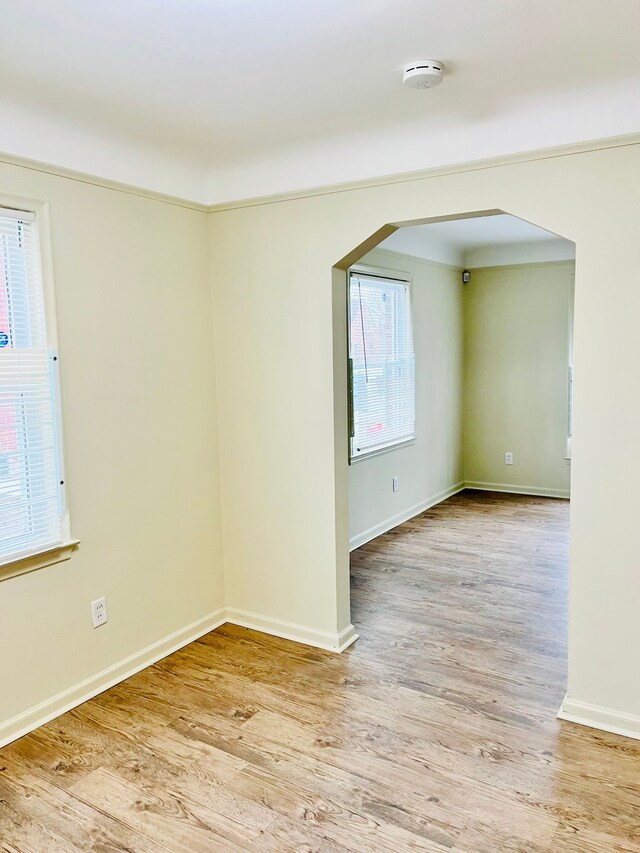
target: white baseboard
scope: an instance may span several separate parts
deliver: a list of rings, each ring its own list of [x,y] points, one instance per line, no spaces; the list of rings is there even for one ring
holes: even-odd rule
[[[463,490],[467,484],[460,482],[431,497],[366,530],[350,539],[349,544],[350,551],[357,549],[368,542],[432,507]]]
[[[66,690],[59,693],[0,724],[0,748],[52,720],[181,648],[223,624],[226,620],[224,609],[219,609],[150,645]]]
[[[533,496],[563,498],[569,499],[571,493],[567,490],[549,488],[534,486],[525,486],[509,484],[474,481],[465,481],[463,488],[487,491],[492,491]]]
[[[349,647],[359,636],[352,625],[335,634],[320,631],[247,611],[221,608],[148,646],[128,657],[0,724],[0,748],[36,729],[201,637],[228,622],[308,645],[339,653]]]
[[[228,622],[236,625],[315,647],[340,653],[353,643],[358,637],[354,627],[350,625],[339,633],[324,632],[297,624],[284,621],[260,614],[233,608],[228,608],[226,612]]]
[[[566,696],[557,715],[559,719],[598,729],[636,739],[640,739],[640,716],[632,715],[615,711],[611,709],[574,700]]]

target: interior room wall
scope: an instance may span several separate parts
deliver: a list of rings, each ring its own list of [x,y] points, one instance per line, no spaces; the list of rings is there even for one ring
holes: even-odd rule
[[[73,536],[82,542],[70,560],[0,582],[0,742],[168,650],[172,646],[212,627],[223,599],[214,355],[206,212],[21,167],[0,165],[0,192],[22,206],[24,197],[49,201],[57,304],[67,483]],[[109,621],[93,630],[89,602],[106,594]]]
[[[520,242],[516,241],[508,243],[474,246],[463,253],[463,266],[468,269],[483,268],[494,266],[519,265],[557,261],[575,261],[575,248],[570,241],[554,238]]]
[[[640,553],[634,501],[606,500],[628,492],[628,484],[640,477],[637,435],[640,428],[640,402],[628,391],[640,383],[640,338],[637,333],[640,297],[635,275],[640,201],[636,189],[640,165],[640,145],[624,144],[579,148],[437,172],[424,177],[217,210],[210,218],[214,271],[214,290],[225,567],[234,606],[314,630],[341,631],[348,616],[348,533],[342,521],[348,497],[348,470],[343,432],[338,415],[346,397],[346,366],[334,341],[332,267],[345,268],[388,234],[384,225],[503,209],[577,243],[575,316],[575,431],[572,456],[571,571],[568,695],[562,711],[567,715],[640,732],[640,680],[628,678],[636,665],[635,651],[640,645],[640,623],[637,616]],[[619,461],[612,464],[612,441]]]
[[[0,582],[0,740],[149,660],[155,653],[213,625],[223,603],[272,631],[311,641],[342,636],[349,627],[345,328],[334,320],[345,313],[336,296],[347,266],[390,233],[389,224],[502,209],[577,242],[574,435],[572,453],[571,573],[568,693],[563,716],[640,736],[640,682],[632,678],[640,636],[637,608],[640,554],[634,501],[605,500],[628,492],[628,484],[640,476],[640,402],[628,391],[640,382],[640,291],[634,277],[639,200],[640,145],[622,143],[549,152],[368,186],[205,212],[24,167],[0,166],[0,192],[50,201],[58,309],[68,484],[74,533],[83,542],[70,561]],[[109,624],[92,630],[88,602],[105,593],[109,602]],[[212,250],[208,266],[206,225]],[[220,461],[220,498],[217,485],[217,457]]]
[[[563,497],[569,496],[570,467],[567,460],[569,309],[574,262],[561,262],[485,268],[471,270],[471,282],[464,287],[464,479],[469,486]],[[505,452],[513,452],[513,465],[505,465]]]
[[[412,276],[412,301],[414,344],[416,363],[416,438],[413,444],[353,462],[349,469],[349,523],[350,547],[356,547],[443,499],[462,486],[462,418],[463,288],[460,269],[382,249],[376,249],[362,258],[362,264],[408,273]],[[399,479],[399,490],[395,494],[391,486],[396,475]]]

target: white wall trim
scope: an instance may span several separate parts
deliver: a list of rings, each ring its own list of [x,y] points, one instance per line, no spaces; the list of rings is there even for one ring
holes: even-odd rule
[[[485,491],[491,491],[545,497],[551,497],[569,499],[570,495],[569,490],[556,489],[537,486],[526,486],[510,484],[485,482],[479,481],[465,481],[464,488]]]
[[[335,652],[341,653],[354,643],[359,638],[359,634],[356,631],[355,627],[350,623],[346,628],[339,632],[337,640],[338,642],[338,646]]]
[[[575,257],[569,259],[547,260],[541,260],[525,261],[517,263],[493,264],[484,266],[482,265],[469,265],[468,268],[471,273],[475,271],[481,272],[497,270],[503,271],[507,270],[533,266],[537,267],[546,266],[571,266],[575,267]]]
[[[350,538],[349,545],[350,551],[355,550],[370,541],[465,489],[470,489],[536,496],[569,499],[571,494],[568,490],[552,489],[536,486],[525,486],[475,481],[460,482],[421,502]]]
[[[208,213],[211,206],[198,201],[157,191],[140,186],[57,165],[4,152],[0,152],[0,164],[13,166],[67,179],[153,200]]]
[[[640,716],[631,715],[603,707],[577,701],[565,696],[557,715],[559,719],[602,730],[616,734],[640,740]]]
[[[387,532],[402,523],[410,519],[463,490],[467,484],[460,482],[397,514],[351,538],[349,542],[350,551],[355,550],[375,538]]]
[[[324,632],[247,611],[221,608],[165,637],[88,678],[28,709],[0,724],[0,748],[12,742],[67,712],[228,622],[285,639],[337,653],[341,653],[360,637],[351,623],[339,633]]]
[[[256,613],[232,608],[227,608],[227,621],[233,624],[304,644],[330,651],[341,653],[359,637],[352,624],[339,633],[326,632]]]
[[[404,172],[372,178],[313,187],[303,190],[278,193],[249,198],[209,204],[203,203],[197,200],[159,192],[142,186],[108,178],[39,160],[0,151],[0,163],[40,172],[188,208],[210,213],[312,197],[394,184],[417,181],[439,176],[479,170],[576,154],[640,144],[640,134],[625,134],[620,136],[609,137],[488,158],[461,162],[412,172]]]
[[[527,151],[519,153],[462,162],[410,172],[399,173],[367,179],[313,187],[304,190],[276,193],[224,202],[213,203],[208,206],[208,212],[217,212],[284,202],[314,197],[396,184],[414,182],[432,178],[472,171],[477,171],[526,162],[530,162],[640,144],[640,134],[635,133],[583,142]]]
[[[181,648],[218,627],[226,621],[224,609],[219,609],[173,633],[166,636],[94,675],[36,705],[0,724],[0,748],[52,720]]]
[[[70,559],[80,543],[79,539],[69,539],[64,542],[21,557],[0,565],[0,582]]]

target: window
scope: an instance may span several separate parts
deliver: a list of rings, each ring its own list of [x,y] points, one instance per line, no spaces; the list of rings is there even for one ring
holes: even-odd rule
[[[349,361],[350,395],[350,456],[352,460],[402,444],[415,438],[415,363],[413,345],[411,310],[411,286],[409,281],[380,274],[352,269],[349,274]]]
[[[36,218],[35,214],[0,207],[0,567],[64,545],[69,539],[64,494],[57,383],[57,358],[51,346],[53,330],[47,323]]]

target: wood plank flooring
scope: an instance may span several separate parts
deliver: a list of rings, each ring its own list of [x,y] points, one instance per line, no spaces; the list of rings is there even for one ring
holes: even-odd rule
[[[429,853],[638,853],[640,849],[640,743],[555,720],[565,689],[568,503],[556,500],[467,492],[450,499],[352,554],[353,618],[362,638],[341,657],[227,625],[0,751],[0,849],[6,853],[65,853],[73,851],[148,853],[243,851],[425,851]]]

